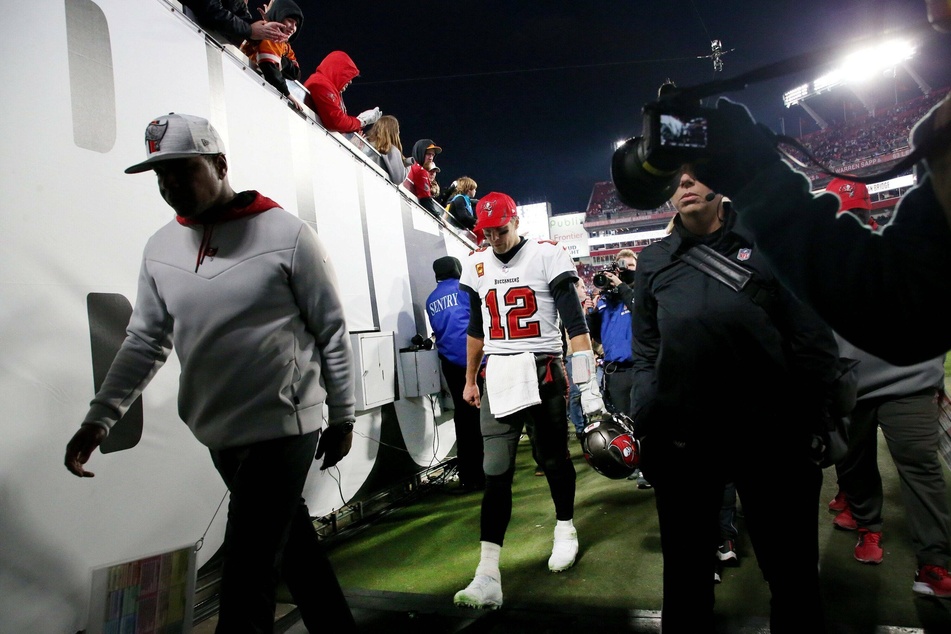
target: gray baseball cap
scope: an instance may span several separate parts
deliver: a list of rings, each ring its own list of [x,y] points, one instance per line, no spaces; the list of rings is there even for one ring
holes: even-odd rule
[[[205,119],[190,115],[170,113],[159,117],[150,122],[146,129],[145,138],[148,159],[126,169],[124,173],[133,174],[151,170],[156,163],[167,160],[185,158],[198,155],[213,155],[225,153],[224,144],[214,127]]]

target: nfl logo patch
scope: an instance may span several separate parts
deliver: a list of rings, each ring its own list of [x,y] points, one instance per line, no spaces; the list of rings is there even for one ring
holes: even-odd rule
[[[751,256],[751,248],[741,248],[738,252],[736,257],[740,261],[744,261],[748,260]]]
[[[476,272],[478,277],[482,277],[484,274],[484,264],[482,263],[477,263],[476,266]]]

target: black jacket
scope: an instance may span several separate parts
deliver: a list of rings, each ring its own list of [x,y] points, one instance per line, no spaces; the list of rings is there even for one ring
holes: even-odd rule
[[[204,28],[220,33],[233,45],[240,47],[243,41],[251,37],[251,24],[261,18],[252,15],[245,0],[182,0],[182,5],[192,11],[197,22]]]
[[[833,194],[811,195],[809,179],[780,161],[760,174],[734,198],[742,224],[749,228],[782,281],[813,308],[841,335],[860,348],[899,366],[928,360],[951,350],[951,334],[944,306],[951,289],[951,229],[935,195],[927,162],[917,164],[918,185],[904,194],[890,222],[876,233],[854,221],[837,217],[839,201]],[[937,106],[914,127],[912,145],[918,147],[929,134]]]
[[[641,435],[667,426],[669,433],[718,437],[726,430],[742,430],[744,426],[776,424],[777,415],[798,411],[804,418],[818,416],[827,391],[834,383],[838,350],[831,329],[810,309],[779,284],[749,236],[735,225],[735,216],[726,205],[724,227],[709,236],[697,237],[686,231],[677,217],[673,234],[645,248],[639,256],[634,286],[633,339],[632,347],[635,374],[632,405]],[[755,273],[754,279],[768,291],[772,316],[746,293],[736,291],[680,259],[679,254],[700,241]],[[775,324],[780,319],[788,323],[785,336]],[[805,423],[804,432],[814,426]]]

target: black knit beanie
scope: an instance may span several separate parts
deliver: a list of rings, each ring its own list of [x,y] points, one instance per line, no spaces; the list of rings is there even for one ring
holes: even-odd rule
[[[461,276],[461,265],[458,259],[452,256],[447,256],[436,259],[433,263],[433,269],[437,282],[449,278],[459,279]]]

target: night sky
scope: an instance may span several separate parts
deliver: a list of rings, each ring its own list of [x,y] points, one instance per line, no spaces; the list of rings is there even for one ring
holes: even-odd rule
[[[862,0],[742,1],[690,0],[589,2],[537,1],[366,2],[355,3],[297,0],[305,15],[304,26],[293,44],[305,80],[329,51],[342,49],[353,58],[361,73],[343,96],[351,115],[376,106],[400,121],[404,155],[418,138],[431,138],[445,150],[437,159],[442,186],[465,174],[479,182],[479,196],[494,190],[508,193],[520,204],[550,201],[554,214],[585,210],[594,182],[610,180],[610,161],[615,141],[641,133],[641,105],[656,97],[657,87],[669,76],[682,87],[730,78],[785,59],[881,34],[886,29],[927,23],[923,0]],[[770,80],[726,95],[749,106],[754,116],[775,130],[798,134],[800,118],[808,132],[810,119],[801,108],[784,109],[781,93],[820,73],[813,71]],[[935,88],[951,85],[951,35],[925,29],[928,36],[912,67]],[[910,77],[900,69],[895,79],[883,80],[882,88],[904,96],[916,88]],[[712,39],[720,39],[725,51],[722,73],[714,73],[713,60],[707,59]],[[834,99],[816,105],[847,117],[848,93],[840,90]]]

